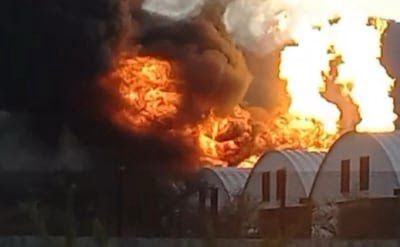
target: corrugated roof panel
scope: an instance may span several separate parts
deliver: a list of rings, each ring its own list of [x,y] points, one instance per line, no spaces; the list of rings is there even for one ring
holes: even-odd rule
[[[400,131],[394,131],[396,132],[388,133],[374,134],[370,134],[371,137],[374,138],[377,143],[381,146],[387,155],[392,164],[394,171],[399,172],[400,172]],[[400,183],[400,177],[399,179],[398,177],[399,181]]]
[[[271,154],[278,154],[283,156],[294,169],[297,173],[305,191],[308,195],[310,193],[315,178],[323,159],[326,153],[318,152],[310,152],[298,150],[282,150],[278,151],[268,152],[257,162],[262,162]]]
[[[215,167],[211,167],[209,168],[205,168],[213,172],[221,181],[224,185],[225,189],[231,198],[238,196],[239,196],[243,189],[249,175],[250,171],[249,169],[244,169],[227,167],[225,168]]]
[[[324,177],[330,181],[317,178],[317,180],[313,186],[313,191],[315,199],[322,200],[330,200],[340,198],[340,200],[349,200],[347,197],[337,193],[340,189],[340,183],[337,179],[340,175],[340,160],[347,159],[356,162],[353,169],[358,172],[360,168],[358,164],[360,158],[365,155],[371,156],[373,162],[377,162],[378,166],[372,167],[373,172],[387,172],[387,169],[393,169],[393,175],[399,185],[400,183],[400,130],[387,133],[363,133],[349,132],[340,137],[331,148],[320,170],[321,174],[316,176]],[[354,197],[364,196],[368,195],[368,197],[386,195],[393,195],[393,188],[389,188],[389,184],[392,184],[392,181],[387,181],[388,186],[373,184],[374,188],[371,187],[366,195],[359,193],[358,188],[354,191]],[[331,191],[327,188],[321,189],[327,184],[334,184],[337,186],[336,191]],[[330,172],[335,171],[339,174],[334,178],[336,176],[328,176],[324,173],[328,170]],[[383,181],[379,179],[388,178],[389,177],[381,176],[374,181]],[[382,162],[388,162],[391,164],[379,164]],[[375,192],[379,190],[379,194]]]
[[[294,150],[285,150],[280,152],[289,159],[291,164],[297,172],[307,194],[309,194],[311,190],[314,180],[320,166],[325,155],[325,153],[315,152],[309,152]]]

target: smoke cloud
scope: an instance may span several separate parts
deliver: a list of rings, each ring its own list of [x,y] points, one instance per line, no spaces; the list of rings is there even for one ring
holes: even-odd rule
[[[62,148],[60,142],[66,126],[84,145],[107,145],[109,139],[118,140],[123,134],[115,130],[101,109],[111,96],[98,87],[98,79],[111,70],[115,58],[120,51],[135,48],[139,53],[166,57],[172,61],[175,69],[185,84],[185,101],[181,116],[197,120],[212,107],[222,115],[230,112],[234,106],[241,103],[249,88],[253,73],[257,76],[255,86],[250,89],[249,103],[259,103],[272,111],[283,100],[279,92],[284,91],[276,75],[277,65],[265,61],[272,57],[278,61],[277,55],[271,52],[290,40],[299,19],[317,23],[325,16],[349,9],[396,20],[400,19],[396,10],[399,4],[395,0],[375,1],[354,0],[350,3],[332,5],[331,1],[303,0],[299,1],[257,0],[210,1],[204,0],[145,0],[141,6],[140,1],[98,0],[79,1],[75,0],[42,1],[38,3],[21,0],[17,9],[12,1],[6,1],[0,11],[0,28],[4,35],[0,44],[2,60],[0,66],[2,77],[0,84],[0,109],[10,112],[28,114],[30,131],[39,138],[40,142],[55,149]],[[157,16],[165,17],[173,22],[165,26]],[[254,52],[271,55],[265,58],[254,58]],[[246,58],[236,44],[249,51]],[[270,74],[266,75],[264,64],[270,67]],[[106,128],[110,136],[101,135]],[[263,90],[258,90],[257,84],[264,86]],[[150,137],[148,143],[157,139]],[[104,136],[103,141],[96,136]],[[171,152],[166,148],[165,153]]]
[[[88,169],[92,166],[88,151],[84,146],[80,145],[73,133],[67,128],[63,128],[57,142],[59,148],[55,149],[50,148],[32,133],[30,126],[30,117],[26,114],[16,114],[12,115],[4,112],[0,114],[0,144],[1,148],[0,153],[1,161],[0,166],[0,170],[5,171],[46,171],[50,172],[59,171],[80,171]]]
[[[147,0],[143,1],[105,0],[49,0],[37,1],[23,0],[3,2],[0,11],[0,28],[2,35],[0,42],[0,109],[9,112],[0,114],[0,170],[46,170],[51,171],[107,168],[104,176],[105,185],[112,175],[110,171],[122,165],[127,167],[126,174],[130,176],[129,196],[134,201],[129,209],[134,215],[133,221],[140,227],[147,226],[150,233],[161,220],[161,215],[153,213],[164,209],[162,194],[169,185],[165,185],[169,175],[194,163],[190,158],[193,150],[176,139],[157,133],[146,136],[137,136],[114,125],[102,109],[112,105],[113,95],[101,88],[98,81],[108,75],[120,53],[134,50],[133,55],[152,55],[166,58],[172,63],[174,71],[184,83],[184,105],[182,110],[182,122],[197,121],[212,108],[220,115],[228,114],[234,106],[242,102],[253,80],[252,73],[256,76],[248,97],[250,103],[263,105],[268,111],[257,108],[251,109],[252,117],[264,123],[268,117],[285,99],[283,85],[277,76],[279,55],[276,50],[291,39],[296,26],[304,17],[307,22],[317,22],[320,15],[330,15],[335,6],[323,5],[333,1],[253,0]],[[354,0],[352,7],[376,16],[399,20],[397,0],[374,1]],[[246,58],[238,45],[247,50]]]
[[[344,0],[337,0],[333,1],[325,0],[320,1],[312,0],[241,0],[223,1],[217,1],[225,7],[223,18],[225,27],[237,44],[248,50],[261,54],[267,54],[281,47],[292,40],[295,35],[296,30],[305,23],[310,26],[323,24],[328,20],[342,13],[347,13],[351,11],[351,15],[359,15],[371,17],[378,17],[396,21],[400,21],[400,15],[397,10],[400,6],[399,2],[395,0],[354,0],[350,1]],[[209,2],[206,0],[171,0],[167,1],[153,0],[146,0],[143,4],[143,10],[155,14],[162,16],[175,21],[179,21],[194,17],[200,14],[203,7]]]
[[[2,76],[0,95],[0,107],[7,110],[43,112],[54,114],[63,113],[76,102],[77,92],[82,92],[91,81],[95,80],[97,76],[108,69],[114,53],[120,46],[126,35],[132,32],[129,8],[125,2],[116,0],[62,1],[46,1],[34,2],[22,0],[16,6],[14,2],[9,4],[5,3],[1,10],[1,26],[3,37],[1,50],[2,58],[1,62]]]
[[[300,0],[296,1],[286,0],[254,0],[250,1],[242,0],[234,0],[227,6],[224,16],[224,22],[228,30],[236,42],[246,49],[255,52],[261,52],[265,54],[281,47],[287,42],[290,42],[296,35],[296,31],[301,29],[301,25],[306,25],[310,26],[323,24],[328,20],[337,16],[341,13],[347,13],[351,12],[351,15],[360,15],[370,17],[377,17],[399,21],[400,15],[396,10],[400,7],[400,3],[395,0],[355,0],[351,1],[341,0],[332,1],[326,0],[319,1],[313,0]]]
[[[18,1],[4,1],[0,13],[0,29],[3,37],[0,43],[0,69],[2,77],[0,84],[0,109],[7,112],[8,117],[2,119],[1,144],[3,150],[0,155],[6,169],[45,170],[79,169],[73,165],[87,167],[89,153],[85,152],[80,139],[82,132],[77,133],[79,122],[88,109],[84,109],[88,102],[96,99],[92,91],[98,77],[110,68],[115,54],[121,49],[128,38],[135,33],[134,22],[130,16],[130,6],[124,1],[115,0],[63,1],[65,0],[35,2],[24,0]]]
[[[230,112],[234,106],[242,102],[252,79],[251,74],[248,69],[245,58],[241,50],[237,48],[225,31],[221,20],[222,10],[215,6],[208,8],[204,6],[202,14],[189,22],[177,23],[174,25],[160,27],[157,23],[154,23],[154,28],[148,28],[148,32],[144,33],[140,41],[143,48],[140,53],[160,56],[164,56],[175,64],[175,68],[178,72],[184,82],[186,90],[185,95],[186,101],[183,108],[184,115],[190,114],[199,116],[203,113],[211,108],[222,114],[226,114]]]
[[[139,1],[130,2],[115,0],[60,1],[46,1],[34,4],[29,1],[22,1],[20,7],[15,9],[13,4],[5,4],[1,11],[1,28],[4,34],[1,44],[1,59],[2,80],[0,84],[0,109],[9,112],[12,118],[20,114],[28,117],[22,120],[7,120],[7,133],[16,133],[8,136],[3,145],[9,145],[12,152],[22,149],[20,157],[25,161],[10,160],[4,152],[4,160],[9,160],[8,167],[36,166],[38,160],[44,158],[46,164],[57,163],[54,167],[61,167],[65,156],[79,156],[79,152],[73,150],[86,147],[88,153],[97,165],[107,163],[111,165],[126,163],[137,165],[146,169],[154,166],[160,169],[163,165],[168,171],[168,164],[189,164],[193,161],[185,160],[190,151],[177,140],[160,137],[159,132],[152,136],[136,136],[119,129],[111,123],[110,116],[105,115],[104,108],[113,101],[111,94],[100,87],[98,81],[113,70],[114,61],[121,51],[139,50],[139,54],[151,54],[168,58],[185,84],[185,103],[182,110],[183,121],[196,121],[213,107],[220,114],[228,114],[236,104],[241,102],[252,79],[243,54],[230,39],[221,22],[223,8],[211,8],[206,5],[193,5],[194,9],[203,9],[200,13],[189,22],[178,22],[165,26],[159,25],[160,21],[156,16],[142,10]],[[177,1],[175,5],[171,3],[172,12],[179,8],[190,9],[190,4]],[[86,164],[87,158],[82,152],[82,160],[75,164]],[[10,121],[21,121],[13,130]],[[52,158],[46,158],[41,154],[51,153]],[[73,154],[65,154],[65,149],[71,149]],[[65,145],[64,139],[73,140]],[[155,147],[159,155],[153,156]]]
[[[143,10],[153,14],[156,14],[177,21],[192,17],[199,15],[201,11],[204,4],[204,0],[145,0],[142,6]]]

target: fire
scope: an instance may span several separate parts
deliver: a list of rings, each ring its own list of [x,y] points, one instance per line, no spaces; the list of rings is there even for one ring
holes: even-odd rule
[[[289,115],[294,118],[288,124],[295,129],[311,130],[315,128],[313,121],[321,122],[324,133],[335,136],[341,132],[338,125],[340,118],[340,109],[335,104],[330,102],[322,96],[328,90],[325,76],[332,70],[330,62],[339,57],[341,62],[337,67],[337,74],[334,83],[340,86],[341,93],[350,97],[353,103],[357,105],[361,120],[356,127],[357,132],[389,132],[395,129],[394,121],[397,117],[394,112],[394,103],[390,95],[394,83],[379,60],[382,54],[382,37],[387,27],[387,21],[377,18],[371,18],[361,12],[342,10],[321,21],[313,22],[308,18],[299,19],[299,24],[291,31],[295,44],[287,46],[281,53],[280,75],[287,83],[287,90],[291,98],[291,104],[289,110]]]
[[[169,62],[160,59],[149,57],[138,57],[134,58],[122,58],[116,71],[113,76],[119,80],[119,92],[124,103],[124,107],[117,115],[116,119],[129,122],[131,128],[141,131],[151,128],[155,125],[167,126],[171,120],[177,116],[182,99],[182,95],[179,91],[179,84],[172,78],[171,71],[171,66]]]
[[[172,76],[171,65],[169,61],[150,57],[121,57],[118,68],[114,71],[113,76],[117,82],[118,92],[124,104],[122,108],[115,114],[114,118],[118,124],[128,127],[137,133],[145,133],[156,128],[171,136],[184,138],[186,143],[194,143],[202,162],[207,164],[228,165],[236,164],[251,155],[252,139],[250,135],[252,130],[250,113],[240,107],[236,107],[231,115],[223,117],[217,116],[212,110],[198,123],[184,124],[180,125],[172,123],[179,117],[179,111],[182,103],[181,82]]]
[[[343,62],[338,68],[339,76],[336,82],[348,90],[343,93],[348,93],[359,108],[359,112],[361,117],[361,121],[357,126],[357,131],[362,132],[387,132],[395,130],[394,122],[397,117],[394,113],[394,107],[393,100],[389,95],[394,85],[394,80],[389,76],[379,60],[381,56],[381,37],[387,27],[387,21],[376,19],[368,26],[365,25],[366,19],[354,20],[354,18],[343,18],[340,24],[335,32],[334,40],[336,48],[343,58]],[[344,38],[344,34],[352,34],[357,36],[362,42],[350,42]],[[336,33],[344,33],[338,36]]]
[[[289,124],[295,122],[289,115],[277,116],[269,120],[258,120],[254,119],[249,111],[242,107],[237,106],[231,115],[223,118],[211,114],[204,122],[200,123],[197,127],[199,131],[198,141],[203,162],[208,163],[222,165],[237,165],[242,168],[248,168],[253,166],[261,155],[267,150],[278,149],[298,149],[312,151],[326,151],[339,135],[329,134],[324,131],[322,124],[315,121],[309,121],[313,125],[312,129],[299,128]]]
[[[236,106],[231,115],[226,117],[217,117],[213,112],[201,123],[197,127],[199,135],[198,138],[198,144],[200,148],[202,158],[200,159],[206,163],[225,165],[234,164],[252,154],[250,150],[245,150],[252,146],[253,137],[251,136],[253,131],[251,123],[251,118],[250,113],[241,108],[242,107]]]
[[[297,25],[293,32],[293,43],[285,47],[281,53],[280,76],[285,82],[291,102],[288,110],[276,116],[255,117],[251,109],[237,105],[230,114],[223,116],[216,114],[212,108],[205,112],[201,120],[194,123],[179,123],[185,89],[185,84],[173,75],[172,67],[169,61],[152,57],[122,57],[113,75],[117,80],[116,87],[123,106],[117,112],[114,117],[118,123],[130,127],[133,131],[141,133],[154,130],[161,131],[165,134],[184,139],[185,143],[191,143],[198,153],[199,159],[203,164],[216,165],[236,165],[243,168],[252,167],[264,152],[271,149],[299,149],[311,151],[327,151],[342,132],[339,123],[342,115],[339,107],[324,97],[328,90],[328,80],[339,86],[341,94],[349,96],[358,109],[361,120],[355,128],[360,132],[384,132],[394,130],[395,119],[393,99],[389,95],[394,83],[380,62],[381,52],[381,39],[387,27],[387,22],[377,18],[372,19],[362,15],[345,14],[338,16],[331,16],[323,22],[311,23],[307,21]],[[285,22],[277,25],[281,28],[286,28],[286,16],[282,16],[281,20]]]
[[[238,168],[249,169],[253,168],[255,164],[256,164],[260,157],[259,155],[253,155],[249,157],[244,160],[237,166]]]
[[[326,88],[322,72],[327,72],[330,68],[329,63],[330,59],[327,53],[328,44],[325,40],[323,34],[317,30],[310,28],[303,31],[298,39],[302,41],[296,46],[288,46],[281,54],[280,76],[287,81],[287,90],[291,98],[291,104],[289,108],[289,113],[292,119],[288,124],[295,129],[313,130],[315,126],[312,122],[316,120],[321,123],[324,129],[327,133],[334,134],[339,130],[337,124],[340,118],[340,111],[335,105],[325,100],[321,94],[325,92]]]
[[[333,143],[339,136],[338,134],[331,134],[325,130],[323,123],[319,122],[314,119],[299,119],[289,114],[279,117],[273,121],[273,125],[268,127],[269,130],[268,137],[272,146],[277,147],[276,149],[296,149],[308,151],[327,151]],[[293,124],[298,124],[297,126]]]
[[[202,119],[195,123],[177,123],[183,106],[184,83],[173,77],[169,61],[148,57],[123,58],[115,74],[120,79],[119,92],[125,106],[114,117],[138,132],[150,130],[154,128],[185,139],[197,149],[201,161],[208,164],[229,165],[238,165],[245,168],[253,166],[261,154],[269,149],[299,149],[313,151],[327,151],[338,137],[346,131],[353,130],[360,132],[389,132],[394,130],[397,116],[394,112],[394,100],[390,95],[395,81],[390,77],[380,61],[382,54],[382,38],[388,26],[386,19],[400,20],[398,0],[251,0],[233,0],[228,2],[222,18],[226,30],[237,44],[260,54],[282,47],[279,76],[285,84],[290,100],[289,109],[281,109],[281,114],[259,118],[248,108],[238,105],[228,115],[220,116],[212,109],[206,109]],[[182,20],[200,13],[204,1],[196,1],[172,10],[162,11],[151,5],[149,0],[144,2],[143,9],[174,20]]]
[[[171,136],[183,138],[186,143],[195,144],[194,148],[198,151],[199,159],[203,164],[214,165],[237,165],[243,168],[247,168],[253,166],[263,152],[269,149],[277,149],[294,148],[312,150],[327,150],[336,136],[325,132],[322,124],[313,119],[302,119],[286,114],[272,118],[255,119],[250,111],[241,106],[236,106],[228,116],[219,116],[211,109],[209,113],[203,115],[203,119],[197,123],[177,124],[172,123],[177,120],[182,104],[182,83],[172,75],[171,66],[169,61],[151,57],[122,57],[117,68],[112,75],[117,81],[115,85],[118,89],[118,94],[124,105],[115,114],[114,118],[118,124],[128,127],[137,133],[145,133],[155,129]],[[309,127],[304,129],[303,121],[308,121]]]

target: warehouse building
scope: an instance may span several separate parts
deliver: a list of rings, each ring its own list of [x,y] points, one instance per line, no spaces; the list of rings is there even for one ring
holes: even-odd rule
[[[199,193],[199,206],[205,210],[211,211],[217,214],[219,212],[223,209],[228,207],[232,205],[235,201],[241,194],[250,172],[250,169],[244,169],[229,167],[208,167],[201,170],[199,175],[200,181],[203,185],[203,189]]]
[[[291,237],[309,237],[311,234],[311,206],[307,203],[315,177],[325,153],[309,152],[294,150],[279,151],[267,152],[264,156],[260,158],[250,175],[246,185],[244,189],[243,196],[247,202],[259,211],[259,221],[258,225],[262,235],[273,237],[284,234]]]
[[[332,202],[337,203],[339,209],[337,235],[345,237],[400,237],[400,217],[396,209],[400,205],[397,199],[400,191],[400,131],[390,133],[374,134],[348,133],[340,138],[333,146],[323,162],[312,189],[311,196],[314,203],[318,205],[324,205]]]

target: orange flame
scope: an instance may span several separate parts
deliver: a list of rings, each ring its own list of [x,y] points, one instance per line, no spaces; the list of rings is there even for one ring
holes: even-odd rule
[[[316,150],[326,150],[333,141],[333,135],[326,134],[319,123],[313,122],[312,127],[305,130],[295,125],[296,121],[289,115],[279,117],[271,121],[254,120],[250,112],[244,108],[239,106],[235,107],[230,115],[224,117],[218,116],[212,111],[199,123],[179,126],[171,124],[177,118],[182,102],[182,95],[178,81],[172,77],[171,66],[168,61],[150,57],[142,57],[128,58],[124,57],[119,61],[119,66],[112,75],[117,78],[120,97],[124,103],[122,108],[114,117],[119,124],[128,125],[133,131],[141,133],[157,128],[164,130],[170,134],[184,138],[190,143],[194,143],[198,151],[200,160],[203,164],[214,165],[238,165],[242,167],[251,167],[265,150],[270,149],[296,148]]]
[[[390,97],[390,93],[394,85],[394,80],[388,75],[386,70],[381,64],[380,58],[382,54],[381,41],[383,35],[387,27],[387,21],[379,19],[371,19],[369,25],[366,24],[369,20],[360,18],[359,20],[354,17],[347,17],[342,19],[336,31],[341,35],[336,34],[334,43],[337,50],[342,56],[344,61],[338,68],[339,76],[336,83],[343,86],[346,90],[342,93],[349,95],[358,107],[361,118],[361,122],[356,127],[357,132],[389,132],[394,130],[395,126],[394,122],[397,117],[394,111],[394,107],[393,98]],[[356,35],[358,39],[350,40],[345,38],[346,33]]]
[[[220,117],[216,117],[214,113],[212,113],[201,123],[197,127],[199,131],[198,142],[202,156],[201,160],[206,163],[215,163],[221,165],[230,165],[235,164],[240,160],[244,159],[252,153],[245,149],[252,143],[252,138],[251,136],[252,132],[251,117],[249,113],[240,107],[235,107],[232,114],[229,116],[224,118]]]
[[[120,60],[119,66],[113,75],[120,80],[119,92],[124,102],[125,107],[118,115],[118,119],[125,119],[122,121],[128,121],[131,127],[139,131],[144,130],[158,124],[163,126],[168,125],[168,122],[174,119],[178,113],[180,104],[182,100],[182,96],[179,91],[177,82],[171,76],[171,65],[166,61],[150,57],[138,57],[134,58],[125,58]]]
[[[315,120],[322,124],[321,126],[327,134],[337,135],[339,132],[338,125],[340,117],[340,112],[338,107],[321,96],[326,92],[326,84],[323,75],[328,74],[331,68],[329,62],[340,56],[342,63],[337,66],[337,76],[335,83],[341,86],[341,93],[350,97],[357,106],[362,121],[355,127],[358,132],[389,132],[395,129],[394,121],[397,117],[394,112],[394,105],[393,100],[390,96],[394,81],[387,73],[380,61],[382,53],[381,39],[387,27],[387,21],[380,19],[371,19],[359,13],[343,12],[337,17],[331,16],[335,18],[322,23],[300,23],[293,32],[296,45],[288,46],[283,50],[280,71],[281,78],[287,81],[287,90],[292,100],[289,110],[289,114],[296,119],[288,124],[296,128],[313,129],[315,125],[311,122]]]
[[[274,117],[268,116],[262,119],[255,118],[250,110],[237,105],[228,116],[219,116],[212,110],[198,123],[176,125],[183,102],[183,83],[173,76],[170,62],[152,57],[123,57],[113,75],[120,82],[116,85],[123,107],[114,116],[118,123],[130,127],[133,131],[141,133],[156,129],[172,135],[182,137],[189,143],[195,144],[201,163],[211,165],[237,165],[244,168],[252,167],[262,153],[270,149],[299,149],[311,151],[327,151],[340,134],[339,124],[340,112],[336,105],[327,101],[323,96],[327,89],[324,74],[328,74],[332,68],[330,62],[339,55],[344,61],[336,67],[338,74],[335,83],[341,86],[342,94],[349,95],[358,106],[362,120],[357,127],[357,131],[391,131],[394,127],[393,122],[396,117],[393,112],[393,100],[388,94],[394,83],[379,62],[381,53],[380,38],[386,28],[386,22],[379,19],[373,19],[372,26],[344,19],[340,21],[316,28],[311,26],[298,31],[296,37],[297,45],[287,46],[281,55],[280,77],[286,81],[287,89],[291,99],[290,107],[286,113]],[[356,32],[365,42],[361,45],[356,41],[346,39],[349,33]]]

